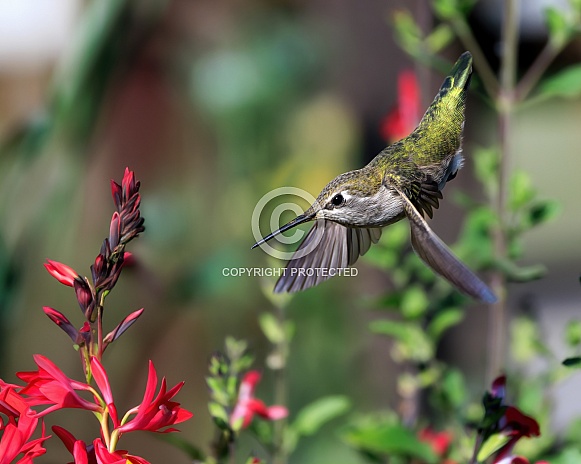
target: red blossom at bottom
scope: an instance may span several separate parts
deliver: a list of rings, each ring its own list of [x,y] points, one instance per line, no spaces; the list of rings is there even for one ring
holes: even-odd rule
[[[288,411],[285,407],[276,405],[267,407],[264,402],[254,397],[254,391],[258,382],[260,381],[261,375],[259,371],[249,371],[243,378],[240,385],[237,403],[230,418],[230,425],[235,429],[248,427],[252,421],[254,414],[268,420],[277,420],[285,418],[288,414]]]
[[[452,442],[453,437],[451,433],[444,431],[440,432],[436,432],[428,427],[421,430],[418,435],[419,440],[429,444],[436,455],[440,457],[444,456],[447,452],[449,447]]]
[[[170,432],[176,430],[173,428],[162,430],[166,427],[177,424],[190,419],[194,415],[180,406],[180,404],[170,400],[183,388],[184,382],[179,383],[169,390],[166,390],[167,386],[165,377],[162,378],[160,389],[156,397],[154,397],[157,384],[157,374],[153,364],[150,360],[149,365],[149,372],[144,396],[141,404],[130,411],[137,414],[129,421],[116,429],[120,433],[124,433],[136,430],[147,430],[155,432]]]
[[[42,444],[49,436],[45,435],[44,423],[42,425],[40,438],[30,440],[36,430],[39,420],[36,414],[15,389],[14,385],[3,384],[0,393],[0,413],[6,416],[6,420],[2,420],[0,428],[3,432],[0,441],[0,464],[31,464],[34,458],[43,455],[46,451]],[[19,460],[14,461],[19,455],[23,455]]]
[[[59,426],[54,426],[53,431],[61,440],[74,458],[74,464],[150,464],[148,461],[141,457],[129,454],[126,450],[117,450],[111,453],[104,444],[101,438],[96,438],[92,444],[86,445],[84,441],[78,440],[68,431]]]

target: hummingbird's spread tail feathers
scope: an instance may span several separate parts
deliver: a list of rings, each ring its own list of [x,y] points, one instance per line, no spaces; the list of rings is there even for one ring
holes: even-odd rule
[[[496,297],[487,285],[482,281],[459,260],[444,243],[431,229],[418,211],[404,193],[400,192],[411,229],[411,240],[412,246],[420,258],[435,272],[444,278],[461,292],[481,301],[492,303],[496,302]]]
[[[275,293],[287,292],[291,293],[303,290],[317,285],[333,276],[338,275],[346,268],[355,263],[358,258],[367,252],[372,243],[377,243],[381,235],[381,229],[375,228],[350,228],[331,221],[317,220],[297,250],[297,258],[290,259],[284,272],[275,285]],[[319,242],[313,250],[303,256],[300,252],[318,241]]]

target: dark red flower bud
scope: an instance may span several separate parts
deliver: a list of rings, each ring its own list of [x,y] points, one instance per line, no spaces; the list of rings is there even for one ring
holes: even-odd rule
[[[136,186],[134,172],[129,170],[130,169],[126,167],[122,183],[123,199],[126,203],[136,190]]]
[[[106,336],[103,341],[104,341],[105,347],[110,343],[117,339],[140,317],[144,310],[142,307],[141,309],[135,311],[130,314],[119,323],[117,327]]]
[[[74,326],[70,322],[62,313],[50,307],[44,306],[43,310],[48,317],[56,324],[75,342],[77,338],[78,332]]]
[[[77,300],[81,309],[85,315],[89,314],[94,306],[94,300],[92,292],[90,287],[86,281],[79,278],[74,280],[74,289],[76,294]]]
[[[111,180],[111,190],[114,203],[118,211],[122,210],[121,209],[122,201],[122,189],[121,185],[120,185],[113,180]]]
[[[121,230],[121,222],[120,217],[118,212],[115,212],[112,217],[110,225],[109,242],[110,248],[114,249],[118,246]]]

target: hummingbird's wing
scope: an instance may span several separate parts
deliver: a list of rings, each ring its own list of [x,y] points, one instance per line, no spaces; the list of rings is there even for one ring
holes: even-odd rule
[[[447,280],[460,291],[476,299],[491,303],[496,302],[496,297],[487,285],[462,263],[432,230],[407,196],[395,186],[404,203],[404,208],[410,224],[412,246],[421,259],[438,274]]]
[[[331,221],[317,220],[286,266],[283,273],[277,282],[274,289],[275,293],[287,292],[291,293],[303,290],[317,285],[335,275],[339,275],[339,269],[343,269],[355,263],[359,256],[367,252],[372,243],[377,243],[381,235],[381,229],[375,228],[349,228]],[[312,251],[305,254],[304,250],[310,247],[314,247]]]

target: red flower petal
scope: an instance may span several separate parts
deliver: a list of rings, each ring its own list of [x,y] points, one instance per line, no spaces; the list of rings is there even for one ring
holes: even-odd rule
[[[78,273],[68,266],[59,262],[47,259],[47,263],[44,263],[44,266],[51,275],[61,283],[68,286],[72,287],[75,279],[79,277]]]

